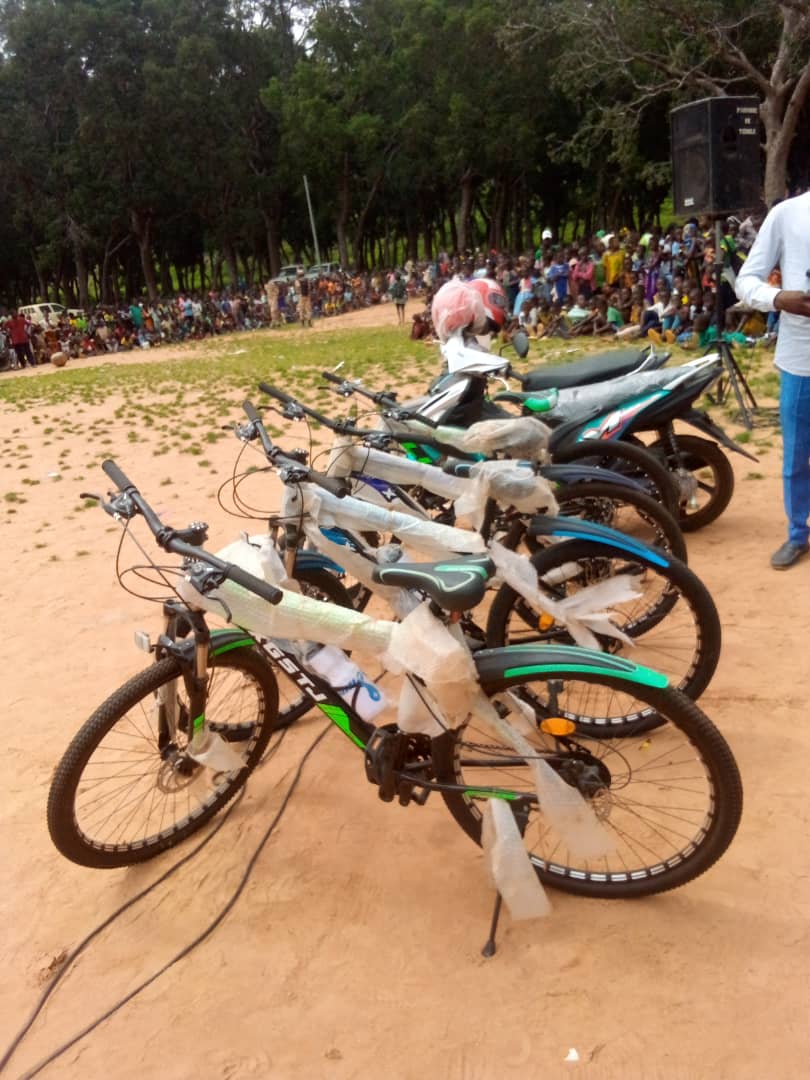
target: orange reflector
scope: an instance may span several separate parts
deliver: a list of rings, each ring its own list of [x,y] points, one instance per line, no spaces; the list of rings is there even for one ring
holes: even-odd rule
[[[573,734],[576,729],[575,723],[564,718],[558,717],[550,717],[543,720],[540,725],[541,730],[547,734],[558,737]]]
[[[549,613],[541,613],[541,614],[538,620],[538,628],[542,631],[548,631],[554,624],[554,619]]]

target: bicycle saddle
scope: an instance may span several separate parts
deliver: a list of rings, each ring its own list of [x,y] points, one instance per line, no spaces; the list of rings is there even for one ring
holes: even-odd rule
[[[423,592],[445,611],[462,612],[474,608],[483,598],[488,580],[494,573],[494,563],[486,556],[459,557],[454,559],[422,563],[397,563],[385,566],[378,566],[372,573],[373,580],[385,585],[414,589]]]

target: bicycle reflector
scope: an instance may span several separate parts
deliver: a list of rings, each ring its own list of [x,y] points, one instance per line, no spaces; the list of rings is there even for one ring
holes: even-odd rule
[[[576,725],[574,722],[561,717],[549,717],[541,721],[540,727],[543,732],[552,736],[559,737],[573,734],[576,730]]]

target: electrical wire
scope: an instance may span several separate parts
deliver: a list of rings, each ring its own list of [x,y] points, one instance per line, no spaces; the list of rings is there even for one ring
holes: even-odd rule
[[[30,1080],[112,1016],[136,996],[188,955],[214,932],[238,901],[268,840],[280,822],[300,781],[306,762],[332,727],[331,723],[326,725],[301,757],[294,776],[274,817],[257,844],[242,876],[230,898],[204,930],[169,961],[84,1028],[23,1074],[22,1080]],[[68,957],[60,971],[41,996],[30,1016],[13,1040],[0,1061],[0,1073],[4,1070],[42,1010],[46,1002],[76,960],[99,934],[137,902],[154,890],[194,857],[219,832],[244,795],[244,787],[216,826],[200,844],[175,864],[158,879],[120,907],[84,938]]]

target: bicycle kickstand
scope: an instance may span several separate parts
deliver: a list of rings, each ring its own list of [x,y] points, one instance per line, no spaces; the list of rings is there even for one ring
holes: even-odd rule
[[[496,935],[503,902],[502,895],[499,890],[496,894],[488,938],[480,953],[486,958],[491,958],[497,952]],[[522,804],[511,807],[522,838],[528,825],[529,813],[528,805]]]

